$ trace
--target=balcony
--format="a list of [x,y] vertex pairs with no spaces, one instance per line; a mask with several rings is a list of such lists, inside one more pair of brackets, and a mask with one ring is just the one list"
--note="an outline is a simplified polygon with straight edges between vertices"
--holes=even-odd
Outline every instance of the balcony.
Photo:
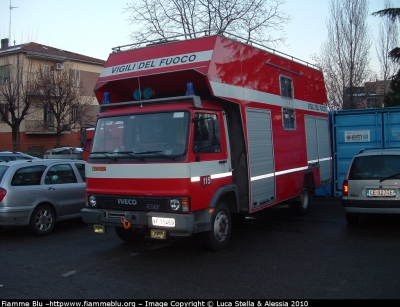
[[[55,123],[50,122],[46,122],[42,120],[25,120],[25,134],[56,134],[56,130]],[[62,131],[62,134],[70,133],[71,131],[70,125],[67,125],[67,126],[66,130]]]

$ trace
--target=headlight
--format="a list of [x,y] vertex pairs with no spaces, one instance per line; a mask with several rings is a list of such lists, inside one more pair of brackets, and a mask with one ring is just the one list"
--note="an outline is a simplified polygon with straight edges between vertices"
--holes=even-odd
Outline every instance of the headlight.
[[181,205],[181,204],[180,200],[176,199],[171,199],[170,201],[170,205],[171,209],[176,211],[179,210],[179,209]]
[[190,203],[189,198],[185,198],[187,197],[183,198],[174,198],[170,199],[169,204],[171,209],[175,211],[188,212],[189,212]]
[[94,207],[95,206],[97,205],[96,198],[95,196],[91,195],[89,198],[89,205]]

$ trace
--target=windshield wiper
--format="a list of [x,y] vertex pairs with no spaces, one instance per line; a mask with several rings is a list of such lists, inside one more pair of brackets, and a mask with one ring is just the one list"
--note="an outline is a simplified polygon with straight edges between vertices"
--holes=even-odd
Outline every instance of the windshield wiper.
[[385,180],[390,179],[392,178],[400,175],[400,173],[397,173],[383,178],[382,179],[381,178],[379,182],[381,182]]
[[92,152],[89,154],[101,154],[110,159],[114,161],[116,161],[118,160],[114,157],[112,157],[106,154],[108,154],[111,152],[104,151],[102,152]]
[[135,153],[136,155],[145,154],[158,154],[160,156],[171,159],[172,160],[176,159],[175,158],[175,156],[171,156],[163,154],[162,151],[142,151],[144,152],[139,152]]
[[132,157],[136,158],[140,160],[144,160],[144,158],[142,157],[140,157],[135,154],[138,154],[132,151],[122,151],[120,152],[116,152],[119,154],[125,154]]

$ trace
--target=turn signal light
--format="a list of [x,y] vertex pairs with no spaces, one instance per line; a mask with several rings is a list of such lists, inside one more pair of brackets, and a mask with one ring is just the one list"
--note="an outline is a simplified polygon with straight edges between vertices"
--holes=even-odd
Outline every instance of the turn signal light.
[[190,208],[190,202],[189,198],[182,198],[182,211],[185,212],[189,212]]

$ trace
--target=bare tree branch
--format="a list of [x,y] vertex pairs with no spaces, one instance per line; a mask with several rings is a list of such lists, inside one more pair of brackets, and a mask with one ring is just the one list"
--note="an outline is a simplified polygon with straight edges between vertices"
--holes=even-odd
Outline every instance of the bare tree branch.
[[58,70],[47,71],[40,67],[36,74],[37,78],[37,89],[35,106],[38,111],[37,118],[43,118],[43,111],[45,117],[44,122],[48,125],[54,125],[57,136],[57,146],[60,146],[62,132],[71,130],[72,126],[79,128],[81,122],[87,121],[89,115],[94,107],[92,103],[93,97],[85,96],[82,81],[76,76],[77,72],[72,66],[64,65],[64,69]]
[[368,0],[331,0],[329,8],[330,10],[330,18],[327,22],[328,34],[328,41],[322,45],[319,56],[315,55],[314,58],[318,66],[323,68],[327,91],[329,109],[351,109],[356,108],[360,101],[357,97],[361,87],[363,87],[365,82],[374,76],[369,66],[369,53],[372,42],[371,37],[371,32],[367,24],[368,4]]
[[292,18],[280,9],[286,1],[283,0],[141,0],[128,4],[124,10],[130,14],[129,19],[134,26],[140,25],[131,32],[131,40],[137,43],[155,39],[165,40],[170,36],[182,35],[186,38],[193,38],[200,33],[212,34],[217,33],[229,36],[229,32],[241,37],[247,41],[254,40],[270,46],[275,46],[281,43],[285,43],[286,37],[283,28]]
[[4,70],[3,72],[7,75],[1,83],[0,86],[0,103],[2,103],[2,107],[0,109],[0,117],[2,121],[11,127],[13,148],[15,150],[19,150],[19,130],[21,122],[31,113],[31,108],[35,101],[35,97],[31,94],[36,90],[35,76],[31,62],[25,62],[22,57],[16,57],[11,60],[4,57],[0,65]]

